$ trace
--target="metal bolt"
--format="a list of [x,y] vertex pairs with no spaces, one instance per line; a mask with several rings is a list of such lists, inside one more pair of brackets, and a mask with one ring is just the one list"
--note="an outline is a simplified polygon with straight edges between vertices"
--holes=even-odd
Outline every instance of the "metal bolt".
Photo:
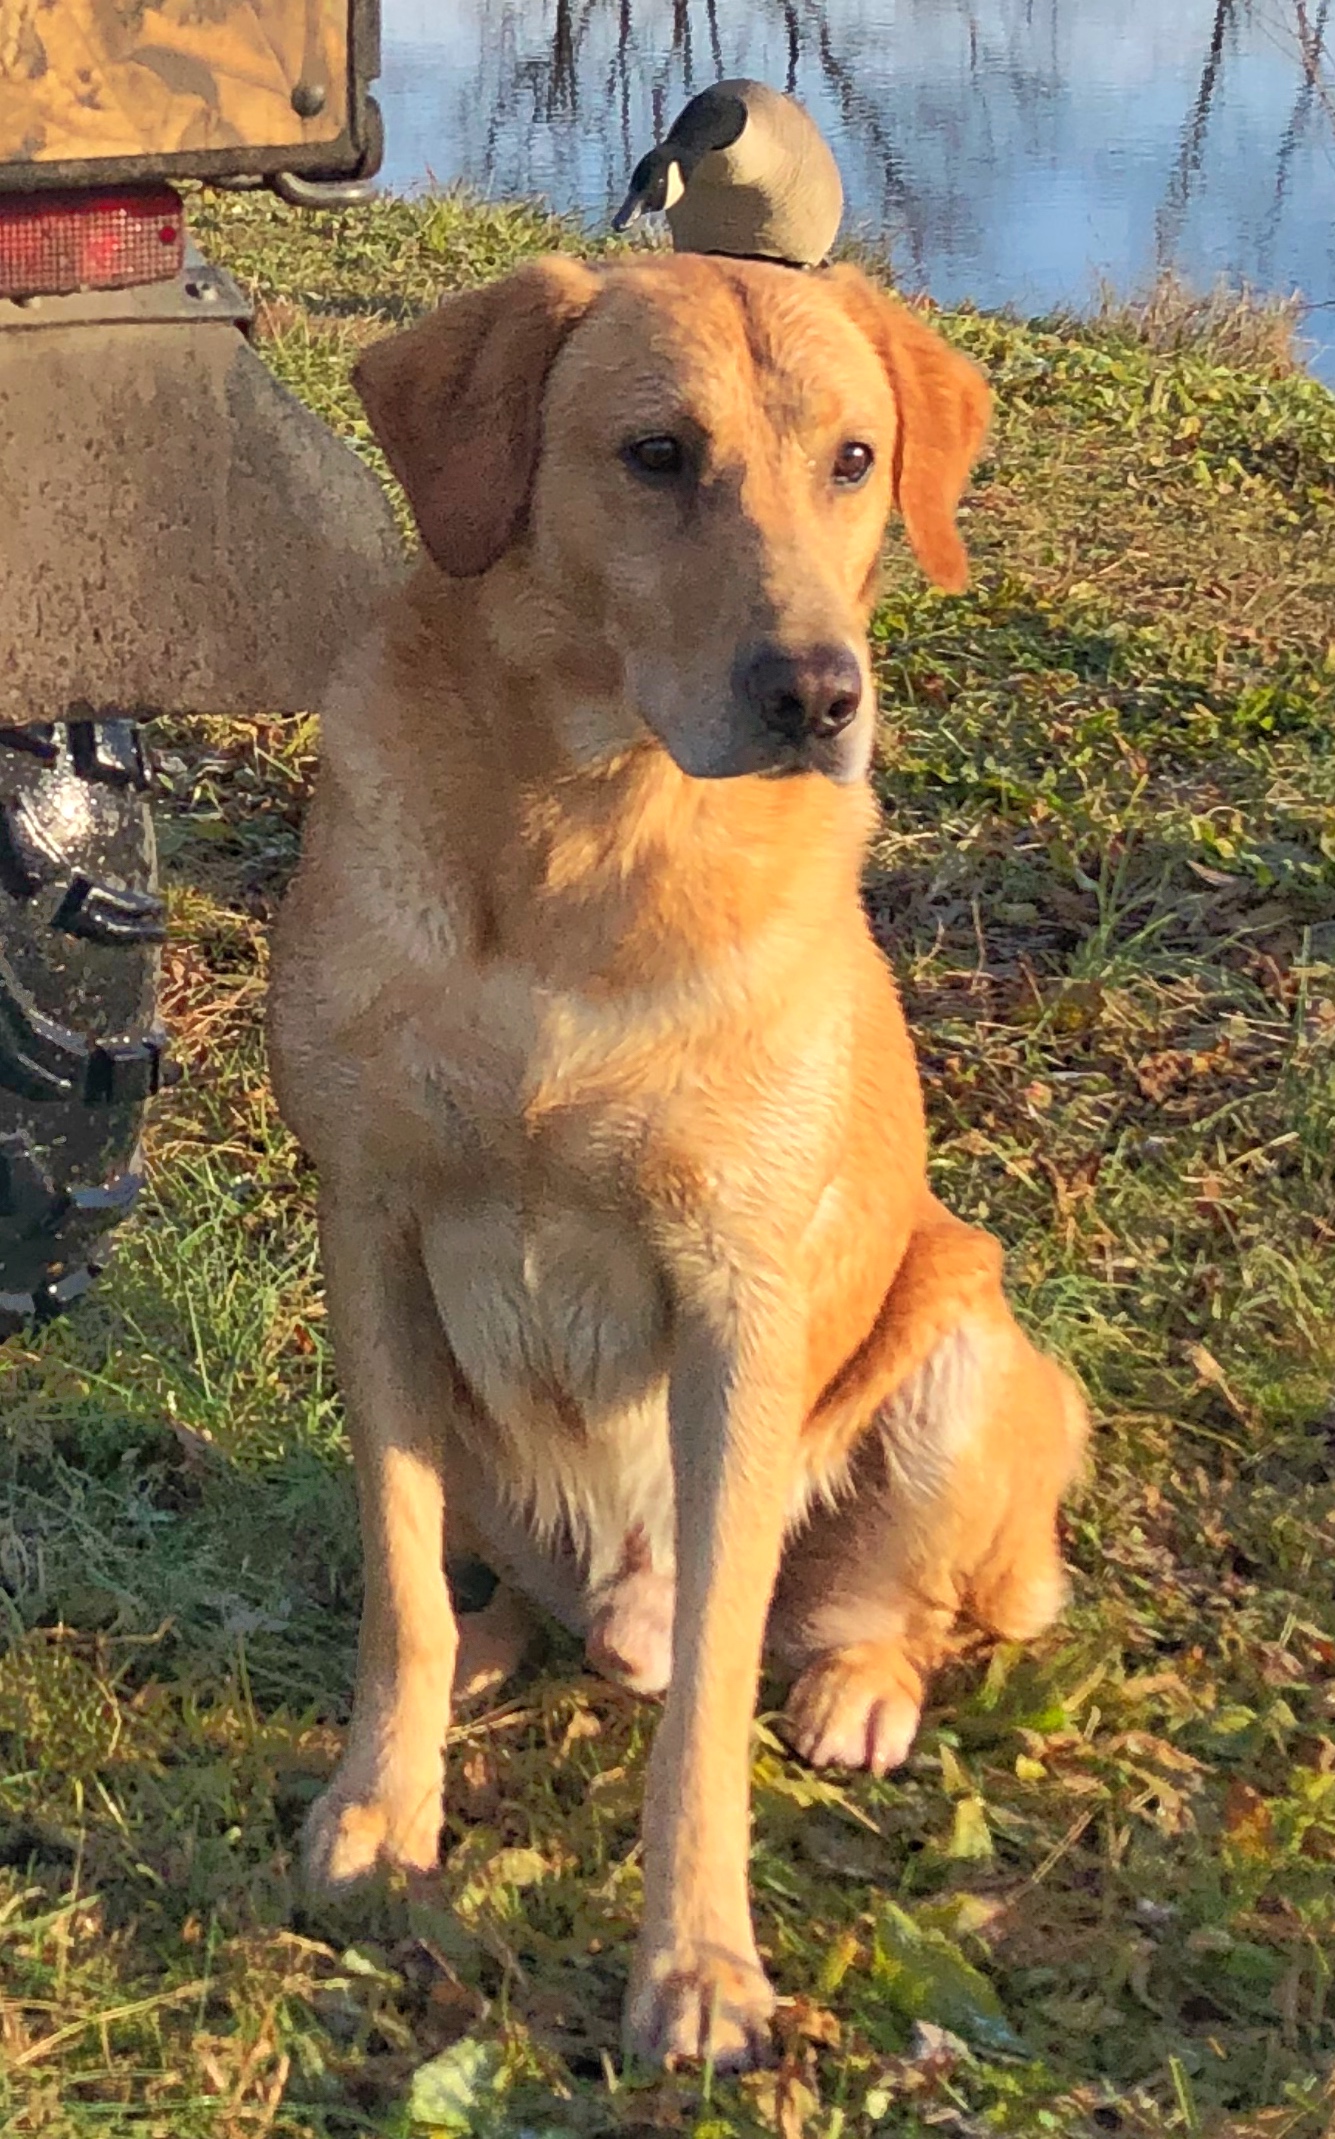
[[311,119],[319,115],[325,107],[327,92],[324,84],[302,81],[295,86],[291,95],[291,103],[295,112],[303,119]]

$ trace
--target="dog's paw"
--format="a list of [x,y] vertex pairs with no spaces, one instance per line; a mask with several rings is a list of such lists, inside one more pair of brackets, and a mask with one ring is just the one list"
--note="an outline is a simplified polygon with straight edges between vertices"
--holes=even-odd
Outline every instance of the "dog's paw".
[[635,1957],[622,2034],[627,2052],[640,2063],[675,2067],[681,2063],[709,2061],[717,2070],[744,2071],[769,2062],[774,1993],[757,1961],[693,1941],[678,1947]]
[[374,1794],[341,1784],[338,1777],[312,1806],[306,1820],[302,1848],[303,1875],[309,1892],[333,1897],[379,1871],[395,1868],[420,1872],[431,1871],[437,1863],[442,1812],[439,1776],[413,1789]]
[[905,1762],[917,1731],[923,1696],[922,1676],[897,1646],[867,1642],[832,1651],[811,1663],[793,1686],[783,1713],[783,1732],[797,1753],[812,1764],[864,1768],[879,1776]]

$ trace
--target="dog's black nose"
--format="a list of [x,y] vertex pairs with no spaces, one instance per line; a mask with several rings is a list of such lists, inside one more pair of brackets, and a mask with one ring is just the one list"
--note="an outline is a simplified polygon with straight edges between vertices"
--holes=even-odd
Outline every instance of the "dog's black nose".
[[753,658],[742,678],[744,692],[767,729],[793,745],[811,738],[834,738],[850,725],[860,709],[863,685],[860,665],[850,649],[836,646],[818,646],[795,654],[766,649]]

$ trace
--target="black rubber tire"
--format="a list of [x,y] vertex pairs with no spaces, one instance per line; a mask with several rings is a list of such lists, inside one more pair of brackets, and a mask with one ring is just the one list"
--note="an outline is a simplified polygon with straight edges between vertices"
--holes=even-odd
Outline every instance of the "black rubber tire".
[[148,798],[152,776],[138,731],[129,720],[88,720],[0,727],[0,1339],[63,1310],[85,1291],[110,1254],[109,1233],[130,1211],[141,1183],[139,1148],[145,1101],[173,1079],[157,1017],[159,954],[166,914],[157,892],[156,846]]

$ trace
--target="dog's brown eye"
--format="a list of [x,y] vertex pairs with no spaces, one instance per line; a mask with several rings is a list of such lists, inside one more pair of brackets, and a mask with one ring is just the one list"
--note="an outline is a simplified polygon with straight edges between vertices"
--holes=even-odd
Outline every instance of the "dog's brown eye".
[[833,473],[835,482],[846,487],[855,487],[863,482],[873,466],[875,457],[871,447],[860,441],[848,441],[841,446],[835,458]]
[[681,442],[674,437],[665,434],[651,436],[633,441],[624,448],[624,457],[635,471],[655,476],[672,476],[680,473],[684,467],[685,457]]

